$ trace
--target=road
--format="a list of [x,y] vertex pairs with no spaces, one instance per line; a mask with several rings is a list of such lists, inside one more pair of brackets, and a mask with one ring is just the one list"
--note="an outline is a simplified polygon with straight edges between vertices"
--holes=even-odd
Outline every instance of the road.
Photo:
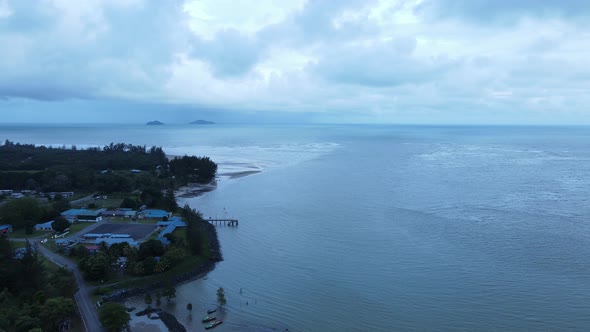
[[75,263],[51,251],[38,243],[39,252],[47,258],[59,266],[63,266],[73,271],[75,277],[78,284],[79,289],[74,296],[78,306],[83,323],[87,332],[92,332],[96,331],[100,332],[107,331],[102,328],[95,305],[91,299],[89,289],[85,282],[81,273]]

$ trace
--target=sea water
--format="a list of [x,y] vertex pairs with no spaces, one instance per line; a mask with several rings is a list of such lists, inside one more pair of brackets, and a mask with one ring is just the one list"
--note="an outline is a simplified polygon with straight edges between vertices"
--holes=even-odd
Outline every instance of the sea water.
[[[428,330],[477,331],[540,331],[587,330],[590,323],[590,127],[382,126],[357,125],[275,126],[88,126],[0,126],[0,138],[19,142],[56,145],[99,146],[114,142],[161,146],[171,155],[193,154],[210,156],[220,164],[220,173],[260,170],[257,174],[239,178],[220,177],[218,189],[200,197],[180,199],[210,217],[236,217],[240,227],[217,227],[224,259],[206,278],[177,286],[177,299],[165,305],[189,330],[201,330],[204,310],[215,305],[217,288],[224,287],[228,306],[219,316],[225,321],[215,330],[364,331],[423,331]],[[193,303],[193,312],[186,311],[186,303]],[[141,304],[143,298],[130,300]]]

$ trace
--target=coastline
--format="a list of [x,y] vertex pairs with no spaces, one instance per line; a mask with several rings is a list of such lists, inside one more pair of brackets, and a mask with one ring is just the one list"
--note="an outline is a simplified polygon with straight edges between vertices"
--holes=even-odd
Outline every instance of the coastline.
[[[215,226],[205,221],[202,226],[203,226],[209,240],[210,246],[210,256],[209,260],[197,266],[190,271],[178,275],[171,279],[166,281],[157,281],[142,287],[134,287],[115,291],[109,294],[102,296],[102,301],[107,301],[123,303],[130,298],[153,292],[171,285],[175,286],[187,282],[203,278],[214,269],[217,263],[223,261],[221,247]],[[130,325],[132,329],[156,331],[161,330],[161,324],[164,324],[169,331],[185,331],[174,315],[165,311],[162,312],[166,318],[158,321],[146,321],[143,316],[136,316],[135,313],[143,309],[138,308],[130,312],[131,316]],[[217,188],[217,178],[206,184],[192,183],[186,186],[179,188],[175,193],[175,198],[190,198],[200,196]],[[239,178],[260,172],[258,171],[247,171],[243,172],[224,173],[219,175],[231,179]]]
[[[102,296],[102,300],[123,303],[131,298],[140,296],[147,293],[152,293],[166,286],[177,285],[206,277],[208,273],[214,270],[217,263],[223,261],[221,247],[215,226],[205,221],[203,225],[210,243],[210,256],[209,260],[195,267],[191,270],[176,276],[166,281],[157,281],[141,287],[134,287],[115,291],[109,294]],[[162,324],[170,331],[186,331],[183,326],[174,315],[164,310],[162,312],[167,319],[155,320],[146,320],[145,316],[136,316],[135,313],[144,309],[139,307],[131,312],[131,317],[130,326],[132,330],[140,330],[159,331],[163,328]],[[207,184],[192,183],[179,188],[175,193],[175,198],[192,198],[201,196],[218,188],[218,177]],[[223,172],[219,174],[219,178],[232,179],[237,179],[262,172],[259,170],[253,170],[251,171]]]

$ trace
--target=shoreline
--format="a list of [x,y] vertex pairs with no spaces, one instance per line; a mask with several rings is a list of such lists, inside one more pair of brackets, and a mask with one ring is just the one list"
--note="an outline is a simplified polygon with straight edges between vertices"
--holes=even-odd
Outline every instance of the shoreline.
[[205,184],[193,183],[183,186],[176,190],[175,195],[176,198],[193,198],[198,197],[206,193],[216,190],[218,186],[218,181],[221,181],[222,178],[227,179],[236,179],[245,177],[263,172],[260,170],[248,170],[246,171],[226,172],[218,174],[215,179]]
[[[102,296],[102,301],[107,301],[123,303],[130,298],[153,292],[169,285],[177,286],[177,285],[206,277],[208,273],[214,270],[217,263],[223,261],[223,257],[221,251],[221,247],[215,226],[207,222],[203,225],[210,243],[210,259],[189,271],[176,276],[168,281],[156,281],[145,286],[118,290],[106,295]],[[191,183],[176,190],[175,197],[178,203],[178,198],[192,198],[201,196],[218,188],[218,176],[210,182],[205,184]],[[165,311],[161,311],[166,315],[166,320],[160,320],[166,327],[170,331],[187,331],[184,327],[177,319],[174,315]],[[249,171],[225,172],[217,175],[221,178],[232,179],[236,179],[260,173],[260,170],[253,170]],[[134,326],[134,319],[138,328],[159,329],[158,325],[147,323],[142,319],[133,314],[141,310],[137,309],[131,312],[130,326]]]
[[[153,292],[167,286],[175,286],[187,282],[200,279],[207,276],[208,273],[214,270],[217,263],[223,261],[221,247],[215,226],[206,221],[202,225],[205,230],[210,246],[210,258],[205,262],[195,267],[191,270],[176,276],[166,281],[156,281],[145,286],[141,287],[134,287],[126,289],[117,290],[109,294],[102,296],[102,301],[123,303],[130,298]],[[182,194],[175,195],[175,199],[182,197],[196,197],[216,189],[216,180],[212,180],[210,183],[202,185],[198,184],[192,186],[188,186],[178,189]],[[180,332],[186,331],[186,329],[177,319],[174,314],[162,310],[160,316],[166,319],[159,319],[169,331]],[[141,320],[136,322],[138,328],[143,329],[154,329],[159,330],[158,325],[150,324]],[[136,315],[132,313],[138,312],[137,309],[130,312],[131,318],[128,325],[132,326]]]

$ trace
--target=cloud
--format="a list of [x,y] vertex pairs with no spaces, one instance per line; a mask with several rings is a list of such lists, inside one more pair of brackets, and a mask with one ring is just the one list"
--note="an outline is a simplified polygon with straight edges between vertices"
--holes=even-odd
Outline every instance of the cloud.
[[465,19],[472,22],[515,22],[524,17],[534,17],[553,18],[557,17],[568,18],[573,17],[578,18],[590,16],[590,8],[587,1],[583,0],[553,1],[555,0],[471,0],[467,1],[457,0],[426,0],[416,8],[418,13],[426,14],[431,17]]
[[91,1],[75,2],[54,0],[45,2],[41,5],[32,1],[10,1],[7,5],[12,15],[0,19],[0,41],[3,51],[3,57],[0,61],[0,95],[7,97],[11,96],[50,100],[81,97],[94,98],[128,96],[147,96],[158,93],[159,86],[166,76],[165,70],[172,58],[173,52],[181,46],[183,37],[182,30],[175,34],[175,28],[181,26],[182,8],[172,2],[160,5],[135,1]]
[[196,38],[193,44],[193,56],[207,61],[211,65],[216,76],[224,77],[239,76],[247,72],[258,62],[263,50],[262,47],[257,40],[251,37],[240,34],[240,32],[234,29],[218,31],[212,40],[204,40]]
[[0,0],[0,111],[4,114],[21,102],[32,101],[27,109],[45,104],[74,105],[79,101],[86,106],[96,103],[103,112],[115,105],[155,105],[180,113],[179,104],[224,113],[252,111],[315,114],[323,121],[404,122],[459,122],[463,118],[474,122],[546,119],[590,121],[584,112],[590,105],[586,92],[590,77],[585,61],[590,48],[587,38],[589,6],[580,1],[388,0],[298,0],[294,1],[198,0],[151,1],[145,0],[91,0],[74,2],[66,0]]
[[347,46],[330,50],[324,54],[314,69],[320,76],[334,83],[353,84],[378,87],[404,85],[439,80],[454,64],[453,60],[443,57],[435,57],[423,59],[411,56],[416,44],[414,39],[404,38],[383,44],[366,46]]

